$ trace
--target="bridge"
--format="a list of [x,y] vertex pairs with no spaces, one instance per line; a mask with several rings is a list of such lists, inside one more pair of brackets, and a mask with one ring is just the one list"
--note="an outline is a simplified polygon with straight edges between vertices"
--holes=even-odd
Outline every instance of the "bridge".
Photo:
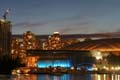
[[[100,33],[96,34],[66,34],[62,35],[64,34],[60,35],[62,37],[60,38],[66,39],[70,39],[70,38],[74,39],[75,38],[109,38],[113,37],[111,38],[116,37],[114,38],[119,37],[120,37],[120,33]],[[47,37],[51,35],[37,35],[36,36],[37,38],[42,39],[46,39],[49,38]],[[14,38],[22,38],[22,35],[18,34],[15,34],[11,36]]]
[[40,59],[54,59],[52,60],[57,59],[66,59],[73,58],[82,57],[80,58],[85,57],[92,57],[91,53],[89,52],[91,51],[86,51],[72,50],[27,50],[27,56],[40,56]]
[[91,53],[90,51],[82,50],[27,50],[27,55],[30,56],[46,56],[53,55],[51,56],[61,55],[72,56],[76,55],[85,56],[91,56],[90,52]]
[[40,67],[48,67],[50,65],[53,67],[57,66],[66,67],[71,67],[73,65],[77,65],[81,63],[87,62],[90,63],[94,61],[92,60],[93,58],[91,54],[90,55],[90,51],[86,51],[72,50],[27,50],[27,56],[30,57],[35,57],[39,56],[39,58],[37,60],[37,65]]

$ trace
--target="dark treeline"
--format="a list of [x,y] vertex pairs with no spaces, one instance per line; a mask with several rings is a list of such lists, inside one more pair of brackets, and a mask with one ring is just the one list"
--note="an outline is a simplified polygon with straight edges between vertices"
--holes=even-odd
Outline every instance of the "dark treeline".
[[115,66],[118,65],[120,65],[120,56],[112,54],[111,54],[107,56],[108,63]]
[[0,59],[0,74],[11,74],[11,70],[12,70],[18,67],[23,66],[21,63],[20,59],[19,58],[19,57],[15,59],[13,59],[9,56],[5,55],[1,58]]

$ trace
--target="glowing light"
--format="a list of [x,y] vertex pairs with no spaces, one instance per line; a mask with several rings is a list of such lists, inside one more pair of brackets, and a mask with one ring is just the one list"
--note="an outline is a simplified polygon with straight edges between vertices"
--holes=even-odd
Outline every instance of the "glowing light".
[[114,70],[116,68],[113,67],[110,69]]
[[89,71],[93,71],[94,70],[93,67],[88,67],[87,70]]
[[58,67],[56,66],[65,67],[70,67],[71,65],[69,60],[52,60],[50,61],[46,60],[44,61],[39,61],[37,64],[39,68],[45,68],[50,66],[53,67]]
[[55,32],[52,34],[59,34],[59,32]]
[[101,80],[101,76],[99,74],[97,77],[97,80]]
[[99,68],[95,67],[94,66],[93,71],[97,71],[98,69]]
[[104,79],[104,80],[108,80],[106,78],[106,74],[103,75]]
[[102,57],[101,52],[97,52],[95,57],[96,57],[97,60],[102,59]]
[[108,70],[109,70],[109,68],[105,66],[103,66],[103,69]]
[[100,51],[91,51],[92,56],[96,58],[96,60],[102,59],[103,57],[103,56]]
[[74,70],[74,67],[69,68],[72,70]]
[[17,70],[17,73],[20,73],[20,70]]
[[118,75],[118,80],[120,80],[120,75]]
[[112,80],[114,80],[114,75],[112,73]]
[[5,22],[5,20],[4,19],[0,19],[1,22]]
[[28,39],[32,39],[33,36],[32,35],[28,35]]

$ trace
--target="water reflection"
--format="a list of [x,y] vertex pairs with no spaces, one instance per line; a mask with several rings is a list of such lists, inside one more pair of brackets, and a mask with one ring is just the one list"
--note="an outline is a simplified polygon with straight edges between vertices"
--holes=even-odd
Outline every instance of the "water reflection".
[[36,75],[32,75],[34,74],[30,75],[29,74],[27,75],[12,75],[10,80],[120,80],[120,75],[114,74],[83,74],[85,75],[77,74],[66,74],[59,76],[52,75],[46,74],[41,75],[43,74]]
[[114,74],[94,74],[96,75],[91,75],[93,76],[93,80],[120,80],[120,75]]

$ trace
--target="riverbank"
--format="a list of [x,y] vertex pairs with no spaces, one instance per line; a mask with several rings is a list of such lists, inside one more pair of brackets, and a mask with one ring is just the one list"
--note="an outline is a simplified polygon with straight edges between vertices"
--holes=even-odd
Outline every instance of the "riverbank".
[[19,68],[12,70],[12,74],[51,74],[55,75],[68,74],[120,74],[120,71],[107,71],[103,70],[99,71],[94,71],[80,70],[74,70],[62,68],[40,68],[34,67],[30,68],[24,67],[20,67],[22,68]]

